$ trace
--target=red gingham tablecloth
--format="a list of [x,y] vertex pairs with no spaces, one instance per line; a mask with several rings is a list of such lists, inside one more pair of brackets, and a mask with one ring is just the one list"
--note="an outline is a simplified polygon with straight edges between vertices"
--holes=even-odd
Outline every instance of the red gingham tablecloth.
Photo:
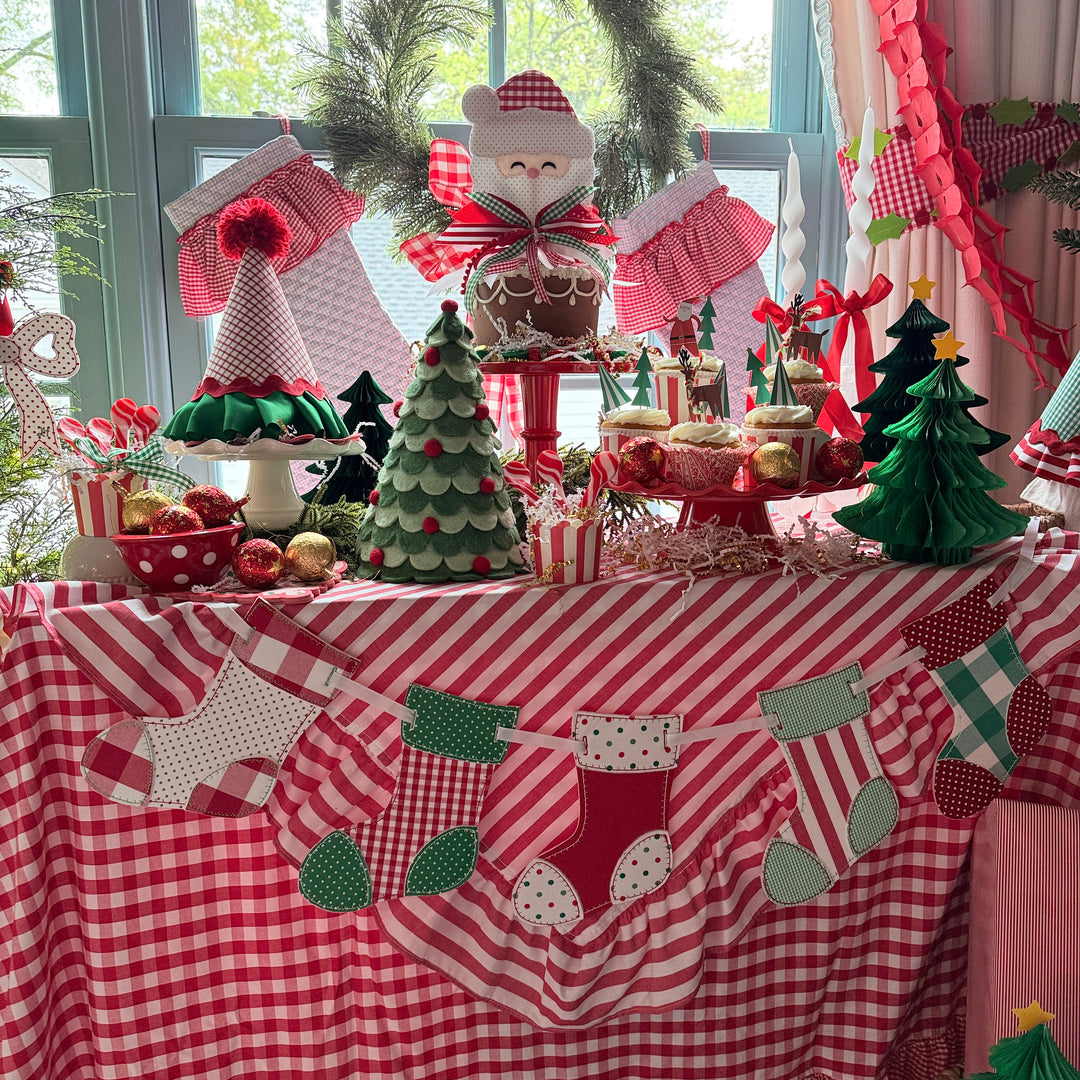
[[[0,591],[0,614],[12,639],[0,668],[2,911],[0,947],[4,1076],[41,1080],[168,1080],[245,1077],[413,1080],[718,1080],[931,1080],[962,1057],[968,852],[975,821],[945,820],[930,798],[930,768],[951,727],[952,710],[918,664],[873,689],[868,731],[901,804],[898,828],[817,900],[796,908],[775,908],[760,889],[763,845],[796,806],[796,788],[780,750],[766,732],[684,746],[668,806],[675,864],[696,867],[669,918],[687,933],[633,970],[609,965],[586,987],[573,986],[573,960],[549,978],[512,932],[501,941],[520,964],[501,980],[485,971],[491,877],[512,880],[529,860],[572,832],[579,810],[572,756],[515,744],[495,771],[480,824],[481,869],[464,888],[441,896],[384,901],[359,914],[326,914],[300,898],[293,861],[355,806],[358,819],[387,805],[401,748],[394,719],[352,702],[318,718],[292,751],[267,810],[236,821],[111,804],[83,783],[77,763],[92,737],[124,713],[177,717],[191,710],[224,657],[230,634],[204,605],[168,603],[118,586],[63,583]],[[365,682],[400,702],[410,681],[488,702],[521,706],[519,728],[566,735],[573,711],[683,715],[685,730],[757,715],[756,693],[860,661],[865,670],[903,650],[898,628],[1014,564],[1019,541],[982,550],[964,567],[859,566],[831,580],[777,575],[698,581],[627,571],[589,586],[527,589],[518,583],[433,587],[346,584],[288,613],[329,643],[361,658]],[[1078,536],[1053,531],[1039,542],[1039,563],[1012,595],[1012,625],[1021,654],[1055,697],[1055,723],[1039,748],[1010,777],[1005,795],[1080,806],[1074,748],[1080,735],[1080,666],[1069,656],[1080,641]],[[328,775],[339,740],[359,731],[361,739],[335,792],[311,802],[284,842],[278,828]],[[589,944],[658,929],[608,912],[581,928]],[[663,983],[665,954],[675,981]]]

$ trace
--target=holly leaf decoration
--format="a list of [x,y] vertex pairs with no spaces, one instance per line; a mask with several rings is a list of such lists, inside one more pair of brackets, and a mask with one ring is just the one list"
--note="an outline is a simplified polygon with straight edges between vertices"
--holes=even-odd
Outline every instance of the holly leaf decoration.
[[884,240],[898,238],[911,223],[912,219],[894,213],[890,213],[880,218],[874,219],[866,229],[866,236],[875,247]]
[[1080,140],[1072,142],[1069,146],[1058,158],[1058,169],[1064,169],[1068,168],[1080,160]]
[[[895,138],[894,134],[885,132],[875,127],[874,136],[874,157],[880,156],[884,149]],[[844,154],[846,158],[857,161],[861,142],[861,136],[856,136],[852,140]]]
[[1033,160],[1029,160],[1008,170],[1000,182],[999,186],[1010,193],[1015,192],[1027,186],[1032,180],[1043,172],[1043,168],[1041,164]]
[[1036,111],[1029,98],[1025,97],[1018,99],[1003,98],[988,110],[997,125],[1012,125],[1019,126],[1035,115]]
[[1055,114],[1064,121],[1071,124],[1080,124],[1080,104],[1069,102],[1062,102],[1055,110]]

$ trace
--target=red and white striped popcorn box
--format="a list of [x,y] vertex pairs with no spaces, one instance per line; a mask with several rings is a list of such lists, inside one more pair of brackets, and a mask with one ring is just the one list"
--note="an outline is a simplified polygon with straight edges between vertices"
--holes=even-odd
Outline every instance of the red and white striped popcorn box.
[[815,459],[818,448],[831,437],[817,426],[806,428],[763,428],[757,429],[745,424],[742,431],[743,440],[756,446],[772,442],[783,442],[791,446],[799,456],[801,462],[799,481],[800,485],[806,484],[815,473]]
[[108,537],[121,531],[123,527],[122,518],[124,495],[111,486],[113,479],[128,493],[146,489],[150,485],[146,478],[127,471],[114,471],[95,473],[82,473],[75,471],[68,473],[79,535]]
[[657,408],[668,412],[673,425],[692,421],[694,418],[691,413],[686,395],[683,376],[678,373],[672,374],[668,371],[653,372],[654,384],[656,391]]
[[[599,575],[602,540],[602,520],[596,517],[591,519],[568,519],[553,525],[534,523],[532,547],[533,559],[536,575],[553,584],[579,584],[595,581]],[[546,577],[550,567],[557,567]]]

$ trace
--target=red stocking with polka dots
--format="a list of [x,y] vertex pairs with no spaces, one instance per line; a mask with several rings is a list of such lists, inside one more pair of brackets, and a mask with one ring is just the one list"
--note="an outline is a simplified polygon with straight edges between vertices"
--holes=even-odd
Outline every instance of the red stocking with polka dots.
[[667,736],[679,732],[679,716],[635,717],[579,713],[574,716],[574,735],[581,747],[575,755],[579,773],[579,821],[573,836],[530,863],[515,885],[514,902],[517,915],[526,922],[545,925],[569,924],[592,910],[608,904],[629,902],[661,886],[671,871],[671,845],[666,823],[669,782],[677,763],[677,749],[668,745]]

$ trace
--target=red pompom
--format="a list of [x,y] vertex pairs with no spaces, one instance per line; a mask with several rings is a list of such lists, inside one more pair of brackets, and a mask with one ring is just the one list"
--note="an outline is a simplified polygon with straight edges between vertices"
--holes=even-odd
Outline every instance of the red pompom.
[[476,420],[481,421],[488,418],[490,414],[490,409],[486,402],[481,402],[476,405],[474,416]]
[[424,350],[423,358],[425,363],[429,366],[436,366],[441,360],[439,349],[434,346],[430,346]]
[[440,441],[434,437],[425,442],[424,447],[424,451],[427,456],[431,458],[435,458],[441,455],[443,449]]
[[378,567],[382,565],[384,561],[384,554],[382,550],[376,547],[371,550],[368,557],[368,562],[373,566]]
[[496,487],[495,480],[491,477],[483,477],[479,483],[479,491],[485,495],[489,495],[494,493]]
[[439,531],[439,521],[434,517],[429,516],[424,519],[422,523],[423,531],[427,534],[433,534]]
[[458,308],[457,302],[451,299],[446,299],[441,304],[441,310],[447,314],[457,312]]
[[396,417],[400,417],[401,410],[403,406],[404,402],[401,400],[399,400],[394,402],[392,409],[393,415]]
[[262,251],[271,259],[282,259],[287,254],[292,235],[290,227],[281,212],[266,200],[255,197],[236,201],[225,208],[218,222],[218,239],[223,254],[229,259],[240,260],[248,247],[255,247]]
[[378,504],[379,498],[379,493],[378,489],[373,489],[369,495],[369,503],[374,506]]
[[491,565],[489,559],[484,556],[478,556],[473,560],[472,567],[472,571],[480,575],[485,575],[490,571]]

